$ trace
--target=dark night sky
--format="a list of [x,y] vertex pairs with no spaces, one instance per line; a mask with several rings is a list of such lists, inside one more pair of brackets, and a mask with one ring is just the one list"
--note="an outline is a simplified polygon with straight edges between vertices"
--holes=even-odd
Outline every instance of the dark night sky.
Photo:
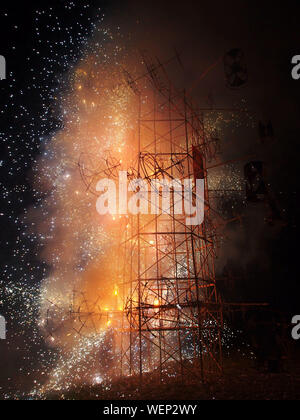
[[[20,221],[25,209],[32,205],[35,199],[30,182],[31,169],[40,152],[40,136],[49,136],[61,127],[55,113],[45,121],[41,119],[41,108],[53,106],[51,90],[57,86],[57,79],[69,71],[65,64],[74,65],[82,52],[82,46],[76,41],[69,52],[58,45],[66,36],[64,31],[47,31],[46,25],[50,18],[44,17],[45,28],[37,39],[35,28],[36,10],[53,8],[53,14],[62,17],[63,25],[71,25],[74,37],[84,28],[86,35],[100,7],[108,22],[122,25],[124,31],[133,32],[133,42],[162,57],[168,56],[174,45],[181,51],[185,67],[185,83],[190,88],[203,71],[231,48],[242,48],[246,54],[249,74],[249,85],[241,92],[234,94],[225,87],[223,65],[210,73],[204,81],[196,85],[193,94],[200,102],[211,92],[217,104],[227,106],[242,97],[246,98],[250,108],[256,111],[257,120],[267,118],[273,121],[277,141],[266,155],[273,191],[280,193],[280,207],[285,210],[285,226],[270,233],[269,227],[262,225],[258,234],[254,232],[261,215],[251,211],[244,236],[236,238],[228,257],[234,267],[241,266],[247,274],[246,283],[237,284],[239,297],[248,300],[267,300],[280,309],[294,315],[299,309],[298,242],[297,238],[298,176],[299,157],[297,151],[300,122],[300,83],[291,79],[291,58],[300,53],[299,2],[288,0],[284,3],[243,1],[212,2],[167,0],[146,2],[133,0],[115,1],[74,1],[77,6],[69,10],[63,6],[74,2],[54,1],[40,2],[36,1],[10,2],[0,7],[0,27],[1,33],[0,54],[6,57],[8,68],[8,80],[0,82],[0,202],[0,240],[1,244],[0,267],[1,282],[9,281],[18,284],[21,275],[31,285],[38,285],[49,268],[39,260],[36,242],[27,237],[16,246],[17,237],[22,233],[23,226]],[[23,362],[19,352],[11,351],[16,345],[20,346],[22,355],[34,360],[35,348],[25,345],[23,338],[10,337],[10,345],[1,342],[0,386],[6,387],[6,377],[14,377],[14,371],[23,364],[30,370],[35,362]],[[234,140],[234,147],[224,151],[225,159],[237,158],[255,150],[257,142],[255,130],[245,132],[241,131],[241,137]],[[0,291],[0,313],[6,316],[10,327],[17,329],[18,317],[12,319],[10,305]],[[50,43],[55,43],[57,55],[65,55],[62,60],[56,59],[54,65],[49,63],[49,76],[47,82],[40,72],[51,58]],[[22,257],[15,251],[24,247],[30,250]],[[20,313],[25,309],[20,299]],[[83,4],[90,4],[90,8],[83,8]]]

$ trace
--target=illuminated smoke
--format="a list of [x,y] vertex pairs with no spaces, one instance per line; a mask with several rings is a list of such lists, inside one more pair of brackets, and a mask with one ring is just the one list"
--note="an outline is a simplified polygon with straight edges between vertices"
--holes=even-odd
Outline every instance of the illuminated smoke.
[[[110,322],[96,317],[81,316],[84,320],[75,320],[74,312],[102,312],[114,305],[116,274],[118,266],[115,250],[122,222],[111,217],[101,218],[96,211],[95,185],[98,180],[107,176],[107,169],[112,165],[120,166],[126,164],[127,156],[132,156],[131,145],[135,111],[134,97],[123,80],[123,63],[126,59],[126,68],[130,64],[130,60],[117,40],[118,34],[113,35],[106,29],[101,33],[105,40],[101,46],[96,39],[92,41],[85,56],[68,77],[68,88],[56,100],[63,116],[63,127],[46,144],[36,169],[35,187],[41,194],[41,205],[37,210],[33,211],[31,217],[38,219],[38,233],[43,236],[45,245],[41,256],[51,267],[50,275],[41,285],[40,314],[40,327],[49,345],[59,350],[58,362],[51,373],[49,383],[45,389],[54,389],[63,385],[67,387],[81,379],[92,380],[97,374],[97,366],[94,371],[90,360],[95,360],[95,349],[100,349]],[[85,378],[84,368],[89,373]],[[101,358],[98,362],[101,369]]]

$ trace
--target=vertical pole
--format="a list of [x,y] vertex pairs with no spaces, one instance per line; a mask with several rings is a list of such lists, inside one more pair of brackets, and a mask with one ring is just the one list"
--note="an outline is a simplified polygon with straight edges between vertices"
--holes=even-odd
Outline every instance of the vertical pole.
[[[142,294],[141,281],[141,247],[140,224],[140,212],[137,218],[138,243],[138,300],[139,334],[139,368],[140,384],[142,387],[143,371],[143,363],[142,356],[143,358],[142,345],[142,299],[141,292]],[[140,95],[139,102],[138,128],[138,176],[139,180],[141,177],[141,125],[142,99]]]
[[[130,341],[129,346],[130,344],[129,351],[129,371],[130,377],[134,371],[133,366],[133,280],[133,247],[131,244],[130,253],[130,311],[129,318],[130,316],[129,329],[129,337]],[[131,219],[131,237],[133,234],[133,219]]]
[[[175,205],[175,197],[176,195],[174,190],[173,194],[171,193],[172,200],[171,204],[172,208],[172,237],[172,246],[174,247],[174,251],[172,253],[175,263],[175,284],[177,299],[177,303],[179,307],[180,305],[179,280],[178,277],[178,264],[176,244],[176,230]],[[173,142],[173,135],[172,112],[171,104],[172,98],[172,87],[170,83],[169,92],[169,108],[168,110],[169,114],[170,136],[170,150],[172,166],[171,167],[171,174],[173,180],[175,175],[174,173],[173,154],[174,147]],[[184,377],[183,363],[182,350],[182,345],[180,324],[181,320],[181,311],[177,306],[177,331],[178,349],[180,364],[181,379],[183,383]],[[175,152],[176,154],[176,147]]]
[[[196,293],[198,316],[198,323],[199,345],[200,366],[201,376],[202,382],[204,382],[204,374],[203,359],[202,336],[202,322],[201,311],[199,291],[199,282],[196,258],[195,255],[194,236],[193,231],[190,234],[191,242],[192,254],[194,274]],[[191,171],[189,157],[189,150],[190,146],[189,142],[188,119],[187,112],[186,91],[184,91],[184,104],[185,122],[186,144],[186,150],[188,162],[188,173],[189,179],[192,175]],[[190,229],[193,230],[193,228]]]
[[[161,305],[161,293],[159,261],[160,259],[159,245],[158,234],[159,226],[158,221],[158,217],[155,217],[155,235],[156,257],[156,272],[157,282],[156,280],[157,288],[157,296]],[[154,90],[153,95],[153,119],[154,141],[155,167],[155,173],[157,173],[159,169],[157,163],[157,143],[156,110],[156,95]],[[158,336],[159,342],[159,364],[160,380],[162,383],[162,361],[163,357],[162,350],[162,330],[161,332],[162,323],[160,313],[159,315],[159,332]],[[157,205],[160,206],[160,203]]]

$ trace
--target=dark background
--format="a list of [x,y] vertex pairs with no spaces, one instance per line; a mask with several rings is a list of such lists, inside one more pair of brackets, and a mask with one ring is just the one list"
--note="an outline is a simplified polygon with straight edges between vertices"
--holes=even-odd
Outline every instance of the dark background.
[[[37,298],[39,284],[50,268],[39,259],[38,239],[29,234],[21,235],[27,229],[23,216],[36,199],[30,182],[31,170],[39,156],[42,139],[49,136],[61,127],[59,116],[54,113],[45,115],[45,109],[53,106],[55,93],[59,88],[59,80],[79,58],[84,48],[77,33],[83,32],[88,36],[92,22],[97,22],[97,16],[104,13],[109,24],[120,23],[125,32],[132,32],[136,36],[138,47],[143,46],[163,58],[174,45],[182,52],[186,71],[186,83],[192,85],[201,73],[227,51],[235,47],[244,49],[248,61],[249,82],[242,94],[256,113],[256,124],[262,118],[272,119],[277,140],[264,153],[263,157],[268,166],[269,180],[284,215],[284,225],[270,229],[264,222],[262,209],[246,208],[247,219],[243,233],[233,233],[234,241],[221,255],[223,269],[235,273],[234,291],[223,290],[227,300],[267,302],[290,317],[300,312],[299,302],[298,237],[298,152],[300,121],[300,81],[294,81],[291,76],[291,58],[300,53],[299,2],[287,0],[280,6],[273,2],[233,1],[223,2],[183,1],[110,1],[74,2],[74,8],[66,8],[69,2],[60,1],[36,2],[12,2],[0,8],[0,52],[7,60],[7,80],[0,82],[0,257],[0,312],[8,320],[8,340],[0,344],[0,392],[30,388],[35,378],[39,356],[50,353],[39,339],[29,340],[30,336],[38,337],[36,325],[21,322],[24,311],[32,310],[32,320],[37,316],[33,301]],[[221,66],[202,83],[196,85],[192,94],[200,100],[212,91],[218,104],[228,107],[234,101],[233,94],[226,91],[223,68]],[[254,127],[250,133],[241,131],[232,148],[224,151],[224,158],[234,158],[257,150],[257,132]],[[54,31],[48,29],[47,24],[54,21],[56,16],[60,16],[61,28]],[[37,11],[45,10],[38,36],[36,29]],[[4,285],[18,287],[21,291],[12,299]],[[68,45],[70,34],[75,41]]]

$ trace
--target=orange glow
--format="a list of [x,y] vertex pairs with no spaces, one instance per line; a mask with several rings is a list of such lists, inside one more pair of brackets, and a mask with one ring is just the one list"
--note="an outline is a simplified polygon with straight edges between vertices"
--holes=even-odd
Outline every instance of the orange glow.
[[155,299],[154,304],[154,306],[158,307],[160,304],[159,300],[157,299]]

